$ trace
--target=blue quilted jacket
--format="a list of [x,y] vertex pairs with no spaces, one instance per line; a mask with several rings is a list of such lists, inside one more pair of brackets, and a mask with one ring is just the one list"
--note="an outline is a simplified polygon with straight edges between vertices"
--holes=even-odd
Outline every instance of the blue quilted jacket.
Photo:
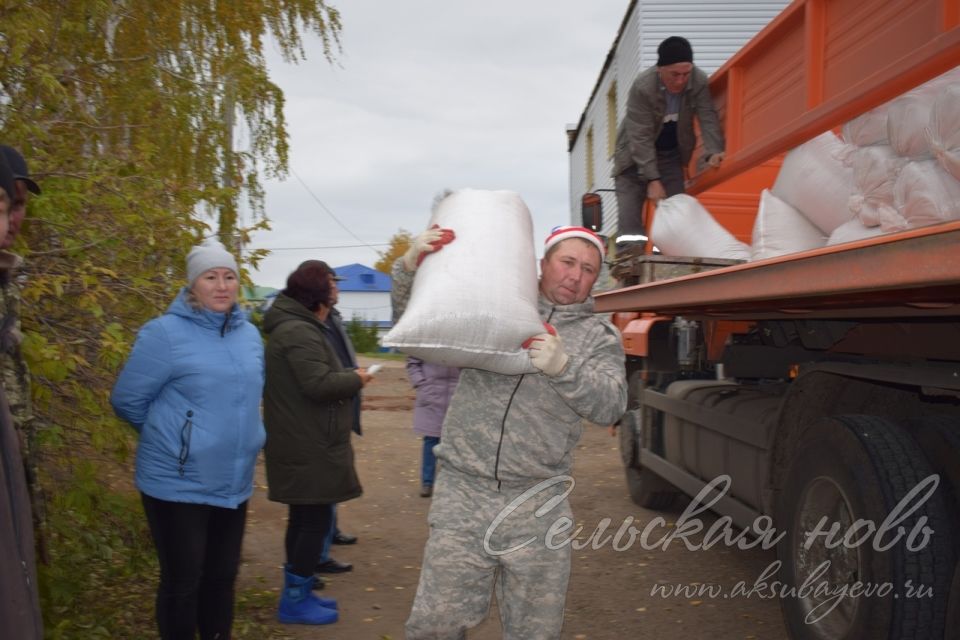
[[139,433],[135,476],[137,489],[157,499],[234,508],[252,496],[254,464],[266,437],[259,410],[264,378],[263,340],[236,305],[230,314],[194,310],[186,301],[186,288],[175,299],[165,314],[146,323],[140,330],[131,353],[112,391],[111,402],[118,416],[130,423]]

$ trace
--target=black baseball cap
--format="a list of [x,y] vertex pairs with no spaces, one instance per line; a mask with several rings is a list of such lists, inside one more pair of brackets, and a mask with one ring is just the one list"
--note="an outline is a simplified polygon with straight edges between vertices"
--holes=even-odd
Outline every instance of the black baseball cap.
[[16,192],[15,187],[15,179],[14,174],[4,154],[0,153],[0,186],[7,194],[10,201],[12,202],[15,197]]
[[12,171],[14,179],[24,181],[29,191],[38,195],[42,192],[37,183],[29,177],[29,173],[26,161],[20,152],[8,145],[0,145],[0,151],[5,158],[7,163]]

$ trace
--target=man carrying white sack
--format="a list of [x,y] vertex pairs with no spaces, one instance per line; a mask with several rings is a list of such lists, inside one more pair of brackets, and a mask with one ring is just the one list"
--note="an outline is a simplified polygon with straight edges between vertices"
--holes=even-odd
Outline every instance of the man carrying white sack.
[[685,170],[696,145],[694,118],[698,121],[704,149],[701,161],[711,167],[719,167],[724,157],[724,135],[710,94],[707,74],[693,64],[693,51],[689,41],[679,36],[671,36],[662,41],[658,47],[657,63],[639,74],[632,85],[627,98],[626,113],[618,129],[612,176],[615,182],[618,211],[618,244],[626,247],[628,242],[646,241],[646,232],[642,215],[645,199],[657,201],[685,191]]
[[[439,465],[428,522],[430,526],[417,593],[406,627],[407,639],[459,639],[486,617],[495,586],[504,638],[516,640],[559,639],[570,568],[570,547],[566,535],[547,535],[554,523],[573,516],[564,494],[570,490],[571,453],[580,438],[583,419],[602,426],[616,422],[625,411],[627,393],[623,351],[618,331],[608,322],[594,314],[590,292],[600,270],[605,245],[593,232],[581,227],[560,227],[545,242],[539,287],[539,312],[549,331],[529,339],[529,357],[539,373],[515,376],[465,368],[443,424],[444,438],[435,450]],[[392,275],[395,301],[403,308],[409,295],[418,262],[454,239],[451,230],[430,229],[416,238],[407,254],[395,262]]]

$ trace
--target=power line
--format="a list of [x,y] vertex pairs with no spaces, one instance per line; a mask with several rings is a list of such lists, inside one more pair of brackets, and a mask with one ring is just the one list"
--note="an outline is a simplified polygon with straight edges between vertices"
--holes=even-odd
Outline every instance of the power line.
[[[302,178],[291,167],[290,171],[295,178],[299,181],[304,188],[323,210],[344,230],[360,243],[362,247],[366,247],[379,254],[373,246],[365,242],[355,234],[342,222],[334,214],[313,192]],[[381,244],[376,246],[385,246]]]

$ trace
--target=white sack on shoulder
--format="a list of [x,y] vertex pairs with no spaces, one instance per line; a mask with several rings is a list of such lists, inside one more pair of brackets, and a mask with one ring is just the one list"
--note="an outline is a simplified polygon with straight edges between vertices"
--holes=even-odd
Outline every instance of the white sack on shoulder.
[[879,226],[890,210],[895,211],[893,188],[900,170],[907,161],[899,156],[887,145],[875,145],[856,149],[850,156],[849,162],[853,170],[854,190],[849,199],[849,209],[867,227]]
[[752,232],[751,259],[758,260],[807,250],[824,246],[826,238],[822,232],[793,207],[775,196],[765,188],[761,193],[759,209]]
[[527,351],[520,346],[529,337],[544,332],[538,309],[538,286],[531,216],[524,202],[515,192],[461,189],[441,201],[429,223],[454,230],[457,238],[441,250],[427,256],[418,268],[407,307],[398,322],[384,338],[383,343],[428,362],[460,367],[477,368],[510,375],[535,372]]
[[855,148],[843,142],[830,130],[789,151],[785,157],[771,192],[798,210],[825,234],[829,234],[852,217],[848,201],[852,191],[852,169],[844,163]]
[[750,247],[738,240],[717,222],[695,197],[685,194],[679,194],[660,201],[655,211],[651,235],[654,242],[663,254],[674,256],[688,256],[746,260],[750,259]]
[[960,180],[960,81],[943,87],[937,95],[932,108],[928,134],[931,151],[942,167],[955,178]]
[[895,201],[898,210],[911,228],[960,219],[960,183],[948,173],[934,159],[908,163],[901,171],[894,188]]
[[866,227],[857,219],[855,218],[835,229],[826,242],[828,246],[870,238],[886,234],[880,227]]

